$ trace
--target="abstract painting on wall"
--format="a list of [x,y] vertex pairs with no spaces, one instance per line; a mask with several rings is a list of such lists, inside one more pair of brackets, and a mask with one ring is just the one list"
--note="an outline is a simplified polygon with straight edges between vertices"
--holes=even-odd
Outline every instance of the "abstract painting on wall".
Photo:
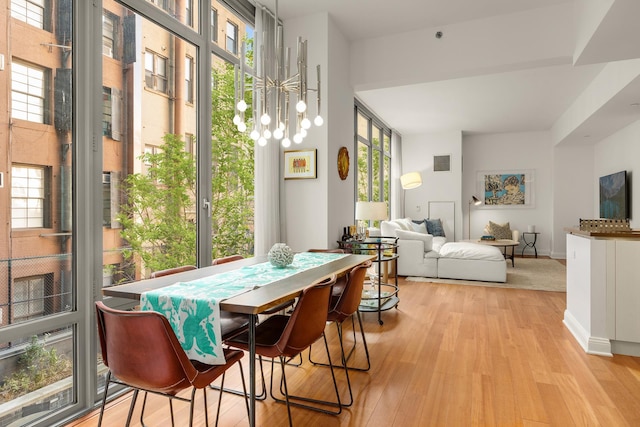
[[510,208],[533,207],[533,191],[534,175],[533,171],[527,170],[521,171],[483,171],[478,173],[479,192],[483,198],[483,206],[487,208]]

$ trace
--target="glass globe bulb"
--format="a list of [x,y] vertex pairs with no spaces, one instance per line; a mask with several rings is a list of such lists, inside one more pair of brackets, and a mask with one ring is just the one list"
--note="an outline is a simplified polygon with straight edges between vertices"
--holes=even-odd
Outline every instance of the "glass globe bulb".
[[299,133],[302,137],[302,138],[306,138],[308,134],[307,130],[305,129],[301,129]]
[[298,134],[295,134],[293,138],[294,143],[299,144],[303,141],[303,139],[302,135]]
[[306,103],[302,100],[300,100],[296,105],[296,111],[300,113],[302,113],[306,111],[307,107]]
[[305,117],[301,122],[300,126],[301,126],[302,129],[309,129],[311,126],[311,121],[307,118]]
[[266,113],[261,116],[260,120],[263,125],[269,125],[271,122],[271,117]]
[[244,133],[247,129],[247,127],[245,123],[244,122],[240,122],[237,126],[237,128],[240,132]]
[[257,141],[258,140],[260,136],[259,132],[255,129],[250,133],[250,138],[255,141]]
[[275,129],[273,133],[273,137],[278,140],[282,139],[284,135],[284,133],[282,129],[278,128],[276,129]]
[[285,124],[282,122],[280,122],[278,126],[278,129],[282,130],[284,133],[285,128]]
[[267,139],[263,137],[260,137],[257,141],[259,146],[263,146],[263,147],[267,145]]
[[265,129],[263,133],[263,137],[267,139],[270,139],[272,136],[272,134],[270,130],[269,129]]
[[324,122],[322,117],[319,115],[317,115],[314,120],[314,124],[317,126],[322,126]]
[[233,118],[233,124],[237,126],[241,121],[240,117],[237,113]]
[[284,148],[287,148],[291,146],[291,140],[288,138],[284,138],[281,143]]
[[238,111],[243,112],[245,112],[247,108],[247,106],[246,102],[242,99],[237,103],[237,107]]

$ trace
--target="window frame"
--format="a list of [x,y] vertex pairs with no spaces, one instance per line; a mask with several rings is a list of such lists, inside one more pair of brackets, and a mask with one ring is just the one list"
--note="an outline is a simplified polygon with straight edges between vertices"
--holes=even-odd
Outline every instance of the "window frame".
[[219,29],[218,16],[218,12],[216,8],[211,8],[211,15],[210,17],[211,21],[210,26],[211,38],[211,42],[215,44],[217,44],[219,39],[218,35]]
[[[47,315],[45,301],[47,297],[47,274],[17,278],[13,280],[11,296],[11,304],[12,308],[11,313],[12,317],[10,321],[14,324],[43,317]],[[15,295],[19,293],[15,291],[23,285],[26,285],[26,292],[21,292],[27,295],[26,299],[16,301]],[[40,295],[34,298],[32,286],[34,280],[40,280],[38,292]],[[16,316],[17,309],[23,306],[27,306],[27,315]],[[32,305],[37,302],[40,306],[40,310],[36,311],[32,311]]]
[[[355,188],[355,201],[382,201],[387,203],[388,214],[391,210],[391,190],[392,138],[392,129],[356,99],[354,104],[354,148],[356,155],[356,163],[354,184]],[[360,158],[360,147],[367,147],[367,163],[366,167],[368,175],[367,179],[366,200],[361,200],[359,188],[359,167],[357,163]],[[360,135],[359,128],[359,116],[366,120],[366,135]],[[374,159],[377,155],[379,159],[378,169],[374,171]],[[378,131],[374,136],[374,129]]]
[[195,61],[193,57],[186,55],[185,58],[185,89],[186,97],[185,102],[188,104],[193,105],[195,100],[195,86],[194,84],[195,80],[195,76],[194,71]]
[[[48,16],[50,15],[50,10],[47,0],[41,0],[37,1],[31,0],[10,0],[10,13],[11,17],[34,27],[49,31],[50,28]],[[31,19],[29,19],[30,15],[29,6],[35,9],[31,9],[31,13],[36,9],[42,12],[35,15],[42,19],[40,21]],[[24,7],[24,13],[13,8],[14,6]],[[35,21],[37,25],[33,25]],[[17,3],[24,3],[24,5]]]
[[[105,10],[103,13],[102,38],[102,53],[103,55],[116,60],[120,59],[119,50],[119,34],[118,30],[120,26],[119,18],[115,15]],[[105,40],[111,40],[111,55],[105,54]],[[109,20],[111,23],[111,34],[105,34],[105,20]]]
[[[51,73],[49,68],[34,65],[28,62],[17,59],[13,59],[11,63],[11,119],[25,120],[36,123],[49,124],[49,120],[50,80]],[[27,106],[25,110],[16,110],[17,97],[24,97],[27,99],[23,103]],[[27,71],[23,73],[18,73],[14,68],[15,66],[24,67]],[[18,81],[16,76],[23,75],[26,81],[22,82]],[[41,78],[35,79],[33,72],[41,73]],[[35,107],[40,110],[36,113],[33,113],[31,107]],[[14,115],[16,111],[20,111],[24,113],[19,116]],[[27,90],[19,90],[18,86],[25,86]],[[38,81],[40,86],[33,84],[32,80]],[[40,105],[32,101],[36,99],[40,101]],[[32,120],[37,117],[42,120]],[[36,94],[36,90],[41,93]]]
[[[167,73],[168,69],[168,58],[165,57],[149,49],[145,49],[145,88],[151,90],[168,95],[169,89],[169,77]],[[148,59],[150,56],[152,60],[151,64],[153,69],[148,69]],[[159,83],[164,82],[164,88],[159,88]],[[163,68],[164,75],[159,73],[159,68]],[[153,84],[149,85],[149,77],[152,83]],[[160,67],[160,63],[165,66]]]
[[[234,55],[238,55],[238,32],[239,30],[238,25],[228,20],[226,21],[225,40],[225,49]],[[229,37],[229,30],[231,27],[233,30],[233,37]],[[232,49],[229,49],[230,42]]]
[[[45,166],[17,164],[12,164],[11,181],[11,230],[24,230],[35,229],[50,228],[51,222],[50,214],[51,210],[51,196],[50,192],[51,174],[51,167]],[[23,168],[29,170],[36,170],[41,171],[42,179],[41,177],[42,185],[39,189],[42,193],[42,197],[30,197],[28,193],[30,193],[31,187],[26,187],[27,193],[26,197],[18,197],[13,195],[15,176],[14,168]],[[16,227],[14,224],[14,200],[26,199],[26,208],[19,208],[29,210],[29,200],[38,200],[42,203],[40,210],[42,214],[42,221],[36,226],[28,226],[30,218],[28,214],[24,219],[28,225],[24,227]],[[29,180],[28,175],[25,179]]]

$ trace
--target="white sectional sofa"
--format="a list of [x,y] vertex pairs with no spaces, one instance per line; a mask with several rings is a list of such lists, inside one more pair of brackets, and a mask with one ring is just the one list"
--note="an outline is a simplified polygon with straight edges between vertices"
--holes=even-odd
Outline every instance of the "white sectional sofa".
[[410,218],[382,221],[380,231],[382,237],[398,237],[398,257],[397,274],[403,276],[412,276],[500,282],[506,282],[506,262],[502,253],[498,248],[471,242],[448,242],[446,237],[429,235],[425,229],[413,223]]

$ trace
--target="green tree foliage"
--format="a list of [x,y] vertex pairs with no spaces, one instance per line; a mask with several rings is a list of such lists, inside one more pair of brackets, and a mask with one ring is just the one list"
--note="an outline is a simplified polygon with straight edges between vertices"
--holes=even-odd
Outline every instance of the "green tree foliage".
[[[214,85],[212,92],[212,162],[213,179],[212,183],[213,193],[212,208],[213,228],[212,232],[213,244],[212,258],[233,254],[253,255],[254,231],[253,225],[254,211],[253,197],[254,193],[254,143],[246,134],[240,133],[232,123],[234,114],[234,67],[228,63],[221,63],[212,67],[212,78]],[[244,98],[248,105],[252,105],[249,90]],[[250,109],[247,109],[245,120],[250,120]]]
[[[141,260],[146,268],[155,271],[180,265],[196,265],[196,164],[192,155],[184,151],[184,143],[178,135],[165,134],[160,152],[142,155],[141,159],[147,166],[147,174],[133,174],[128,176],[122,186],[128,200],[118,217],[122,225],[122,237],[129,243],[130,251],[124,255],[131,257],[132,261]],[[214,86],[212,92],[212,197],[211,206],[212,224],[213,258],[232,254],[253,255],[254,230],[253,226],[254,206],[253,202],[254,186],[254,142],[244,134],[239,132],[233,124],[234,108],[234,68],[230,63],[215,63],[212,69],[212,79]],[[250,106],[251,99],[245,98]]]
[[0,403],[9,401],[25,394],[39,389],[71,375],[72,371],[71,363],[66,357],[57,354],[55,348],[45,349],[45,342],[40,342],[36,336],[33,336],[30,344],[22,355],[18,359],[16,371],[4,378],[2,386],[0,386]]
[[165,134],[160,152],[154,153],[147,153],[141,156],[142,163],[148,165],[147,174],[130,174],[124,182],[124,189],[127,196],[127,203],[123,206],[118,218],[122,226],[121,236],[129,243],[132,253],[125,253],[125,256],[134,254],[142,260],[145,266],[154,271],[185,264],[195,264],[196,259],[195,248],[196,235],[195,212],[196,165],[191,155],[184,151],[184,142],[177,135]]

